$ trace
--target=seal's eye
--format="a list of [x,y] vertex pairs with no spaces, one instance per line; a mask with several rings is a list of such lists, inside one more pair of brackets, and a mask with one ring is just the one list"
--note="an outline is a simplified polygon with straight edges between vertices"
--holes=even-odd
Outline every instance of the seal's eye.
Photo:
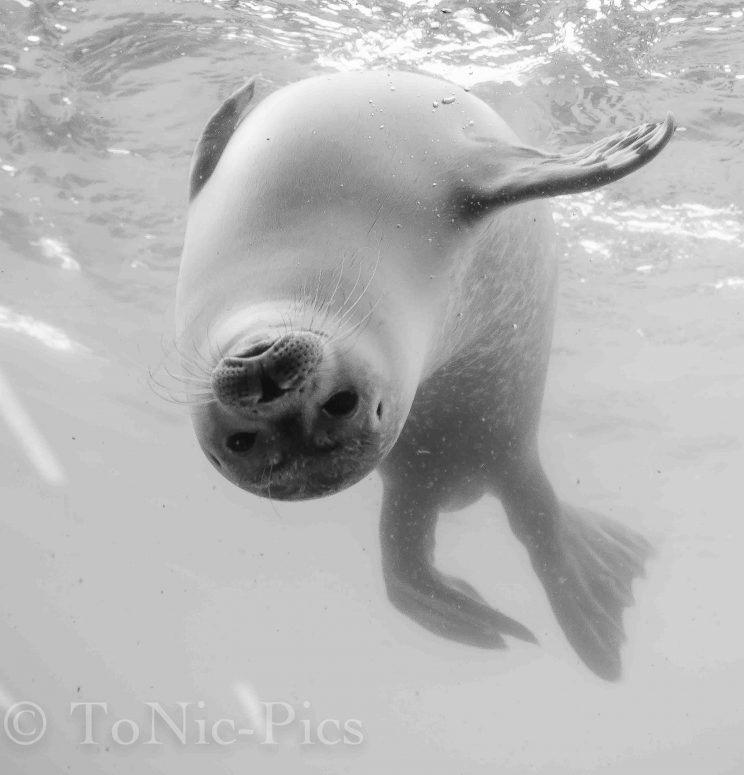
[[340,391],[332,396],[322,407],[327,414],[333,417],[345,417],[351,414],[355,409],[358,403],[358,397],[356,393],[352,391]]
[[239,432],[228,437],[226,441],[226,445],[229,450],[236,453],[244,453],[250,450],[254,445],[257,433]]

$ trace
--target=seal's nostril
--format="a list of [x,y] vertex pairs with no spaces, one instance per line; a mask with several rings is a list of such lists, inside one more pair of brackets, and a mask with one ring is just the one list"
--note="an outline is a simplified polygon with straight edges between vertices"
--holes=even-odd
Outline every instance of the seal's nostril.
[[234,357],[241,358],[253,358],[261,355],[272,347],[273,342],[261,342],[263,343],[256,344],[251,347],[236,354]]
[[383,407],[382,402],[379,402],[376,411],[376,415],[378,419],[382,419],[383,409]]
[[209,453],[208,451],[207,456],[216,468],[220,469],[222,466],[221,462],[217,457],[217,456],[210,452]]
[[227,448],[232,452],[240,454],[247,452],[254,446],[257,434],[256,433],[240,432],[231,435],[227,438],[226,443]]
[[261,384],[262,394],[258,402],[269,402],[284,395],[287,391],[287,390],[280,388],[275,381],[268,376],[264,374],[261,377]]
[[358,402],[358,397],[356,393],[352,391],[340,391],[332,396],[322,407],[327,414],[333,417],[344,417],[348,416],[356,409]]

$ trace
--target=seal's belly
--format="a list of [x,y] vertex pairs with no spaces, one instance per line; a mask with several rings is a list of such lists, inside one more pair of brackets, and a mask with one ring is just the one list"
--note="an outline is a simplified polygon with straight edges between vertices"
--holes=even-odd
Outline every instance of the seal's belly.
[[401,439],[403,445],[415,447],[423,457],[447,454],[449,471],[458,481],[458,492],[463,492],[463,481],[470,481],[465,501],[479,497],[484,486],[476,472],[458,470],[457,460],[471,460],[475,449],[484,460],[497,456],[525,435],[525,427],[536,426],[547,368],[554,314],[557,276],[552,218],[548,208],[540,204],[527,204],[509,208],[493,215],[474,236],[469,258],[453,270],[448,311],[440,338],[443,359],[419,388]]
[[528,364],[523,354],[538,351],[539,361],[548,346],[553,317],[557,269],[554,245],[554,229],[549,208],[541,203],[530,203],[507,208],[494,214],[474,233],[466,251],[453,264],[447,308],[439,338],[441,356],[432,373],[452,362],[460,369],[480,369],[483,374],[506,380],[511,374],[519,383],[535,375],[527,374],[518,379],[518,372]]

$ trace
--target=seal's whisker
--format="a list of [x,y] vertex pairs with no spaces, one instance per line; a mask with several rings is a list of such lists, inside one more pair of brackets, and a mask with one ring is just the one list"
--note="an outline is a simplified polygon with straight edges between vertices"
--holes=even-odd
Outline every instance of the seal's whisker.
[[198,366],[185,359],[184,358],[179,366],[186,375],[176,375],[167,370],[167,372],[170,376],[176,379],[184,379],[190,381],[200,382],[203,384],[212,384],[208,374],[201,372]]
[[324,278],[322,269],[319,269],[317,273],[317,278],[315,284],[315,294],[311,306],[312,312],[310,315],[310,331],[315,330],[317,317],[321,312],[323,308],[321,301],[321,296],[323,289]]
[[[335,270],[327,272],[327,281],[325,287],[324,297],[317,303],[317,309],[322,321],[327,321],[330,310],[338,298],[339,289],[341,286],[342,276],[335,277]],[[346,257],[342,256],[342,262],[346,262]]]
[[294,310],[299,309],[299,305],[302,300],[308,297],[307,283],[306,279],[303,275],[303,277],[299,292],[294,294],[293,299]]
[[284,313],[281,314],[282,328],[282,336],[286,336],[293,332],[293,328],[291,322]]
[[384,201],[381,201],[375,214],[375,216],[370,226],[367,231],[367,234],[370,234],[376,223],[380,215],[384,205]]
[[381,293],[370,307],[369,311],[360,320],[349,325],[345,330],[342,328],[337,330],[331,338],[331,341],[340,342],[352,334],[361,327],[366,326],[375,310],[383,298]]
[[[209,392],[213,390],[212,384],[208,381],[200,380],[193,378],[185,377],[187,378],[181,378],[181,381],[185,386],[195,390],[202,390],[205,392]],[[177,380],[179,378],[173,377]]]
[[[160,367],[160,371],[165,373],[170,380],[179,385],[198,385],[201,383],[204,387],[208,387],[206,384],[201,382],[202,378],[201,375],[183,374],[174,373],[167,364],[163,363]],[[156,393],[162,397],[166,397],[171,393],[172,387],[160,380],[151,369],[148,369],[148,374],[150,386]]]
[[347,317],[348,317],[367,292],[374,279],[381,260],[381,249],[378,244],[378,252],[376,260],[371,273],[364,287],[355,302],[345,311],[343,316],[340,318],[339,323],[343,321]]
[[[372,304],[369,310],[361,320],[350,325],[344,331],[333,331],[325,344],[329,345],[333,344],[336,354],[340,356],[345,356],[352,351],[358,339],[369,324],[372,319],[373,314],[377,306],[382,298],[381,294],[376,301]],[[329,375],[335,372],[335,366],[326,366],[323,360],[317,369],[317,373],[322,376]]]
[[169,402],[179,405],[195,407],[204,407],[216,402],[216,400],[213,396],[209,397],[206,396],[194,398],[191,394],[187,394],[182,397],[171,395],[163,398]]
[[207,386],[211,385],[211,372],[203,365],[183,355],[179,364],[182,374],[176,375],[168,372],[169,376],[177,380]]
[[292,303],[290,307],[290,310],[293,315],[298,315],[302,309],[302,301],[309,297],[306,277],[303,276],[302,282],[300,286],[299,290],[293,290]]
[[195,357],[190,356],[185,353],[179,351],[178,354],[181,364],[182,365],[186,364],[198,372],[201,372],[203,376],[207,376],[209,372],[201,362]]
[[184,344],[177,339],[173,344],[173,349],[182,361],[188,361],[206,372],[210,371],[205,366],[206,362],[202,354],[198,350],[194,341],[192,340],[190,345],[192,353],[187,352],[184,346]]
[[259,485],[261,490],[266,492],[266,496],[270,503],[273,510],[277,517],[281,517],[276,507],[275,501],[271,494],[271,486],[273,475],[274,464],[270,462],[265,466],[263,468],[260,477],[260,483]]
[[157,377],[155,375],[152,369],[148,368],[148,383],[151,390],[160,398],[164,400],[171,401],[172,397],[172,391],[170,387],[166,385]]
[[[216,364],[220,363],[227,353],[227,343],[220,345],[213,336],[216,320],[212,320],[208,326],[206,332],[206,346],[209,356],[209,361],[197,347],[195,342],[193,342],[194,353],[200,358],[204,360],[206,364]],[[211,375],[213,369],[211,365],[208,365],[206,371]]]
[[191,403],[189,396],[193,394],[195,389],[203,389],[206,396],[209,392],[207,384],[200,384],[201,377],[182,373],[174,373],[168,363],[163,360],[156,369],[148,368],[147,370],[149,387],[159,398],[170,403],[185,404]]
[[338,272],[338,277],[335,285],[327,301],[326,305],[326,309],[330,309],[336,294],[339,289],[344,275],[344,271],[346,258],[346,253],[342,253],[341,259],[341,263]]
[[[208,370],[200,363],[185,352],[181,342],[175,340],[166,348],[162,341],[163,357],[154,370],[149,370],[149,380],[151,388],[161,396],[165,397],[156,387],[168,392],[171,388],[159,375],[163,374],[167,375],[168,379],[179,384],[197,383],[202,381],[206,382],[208,378]],[[183,373],[174,373],[169,365],[169,361],[175,362]]]
[[207,355],[206,355],[198,350],[195,342],[193,346],[194,350],[194,354],[198,359],[203,359],[205,363],[210,361],[213,363],[219,363],[222,359],[222,354],[217,344],[209,335],[209,331],[207,331],[207,336],[206,345]]
[[314,296],[311,304],[311,308],[313,312],[311,316],[310,327],[312,328],[313,325],[314,315],[319,306],[319,299],[322,286],[322,269],[319,269],[317,273]]
[[196,405],[200,403],[207,403],[215,400],[212,391],[207,386],[203,386],[198,389],[193,389],[195,384],[179,375],[174,375],[168,369],[163,367],[167,374],[175,381],[185,385],[177,391],[163,383],[148,369],[149,380],[150,386],[157,395],[162,399],[171,403],[187,405]]
[[212,390],[212,386],[211,381],[188,374],[169,374],[169,376],[176,382],[187,388],[195,390],[202,390],[207,392]]
[[[355,281],[354,285],[347,296],[342,300],[338,310],[334,311],[332,307],[342,286],[342,282],[345,275],[346,262],[349,255],[353,256],[355,252],[348,253],[344,251],[341,255],[341,263],[337,270],[337,277],[328,297],[321,303],[317,305],[318,310],[323,317],[323,322],[327,323],[342,314],[342,311],[348,302],[357,286],[362,272],[363,267],[361,261],[359,265],[359,272]],[[330,277],[329,288],[333,278],[333,271]]]
[[204,345],[199,346],[194,338],[190,343],[190,349],[197,362],[204,362],[205,364],[211,361],[215,363],[219,361],[218,357],[219,353],[216,351],[214,342],[212,336],[214,321],[211,321],[206,329]]
[[273,469],[274,465],[271,463],[269,470],[269,476],[267,484],[267,488],[268,498],[272,509],[276,516],[281,517],[276,507],[275,501],[271,494],[271,485],[273,474]]
[[342,317],[345,315],[345,308],[354,294],[361,278],[363,269],[363,263],[360,259],[359,264],[359,269],[353,285],[346,295],[336,314]]
[[345,356],[353,350],[359,338],[365,330],[371,319],[371,310],[370,314],[363,319],[356,327],[349,331],[345,332],[343,336],[336,340],[337,353],[341,356]]
[[374,309],[372,309],[360,320],[349,324],[345,327],[335,332],[331,341],[335,344],[339,344],[343,343],[362,328],[368,321]]

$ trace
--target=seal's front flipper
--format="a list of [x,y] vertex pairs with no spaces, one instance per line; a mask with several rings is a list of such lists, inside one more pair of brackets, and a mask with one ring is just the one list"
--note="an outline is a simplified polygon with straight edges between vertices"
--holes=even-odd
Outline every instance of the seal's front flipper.
[[[630,130],[618,133],[573,153],[555,154],[521,146],[509,146],[491,150],[480,149],[480,160],[486,171],[492,170],[493,184],[486,180],[464,194],[463,209],[475,217],[496,208],[531,199],[574,193],[590,190],[614,181],[640,168],[656,156],[668,143],[675,131],[675,121],[669,113],[664,122],[643,124]],[[488,158],[489,152],[499,157],[493,161]]]
[[489,606],[467,582],[441,574],[433,565],[434,535],[438,513],[434,505],[426,503],[425,495],[408,491],[386,483],[381,525],[381,535],[383,570],[389,598],[398,609],[425,628],[443,637],[482,648],[503,648],[505,635],[536,643],[536,637],[524,626]]
[[604,679],[617,680],[621,673],[620,648],[625,639],[622,623],[623,609],[633,603],[632,581],[644,574],[644,566],[653,550],[644,538],[613,520],[560,503],[540,467],[513,477],[503,488],[501,496],[513,529],[528,550],[533,565],[544,587],[554,612],[569,641],[587,666]]
[[189,198],[193,199],[199,192],[212,174],[230,138],[241,121],[246,115],[255,90],[255,79],[252,79],[226,99],[208,121],[196,146],[192,160],[189,176]]

